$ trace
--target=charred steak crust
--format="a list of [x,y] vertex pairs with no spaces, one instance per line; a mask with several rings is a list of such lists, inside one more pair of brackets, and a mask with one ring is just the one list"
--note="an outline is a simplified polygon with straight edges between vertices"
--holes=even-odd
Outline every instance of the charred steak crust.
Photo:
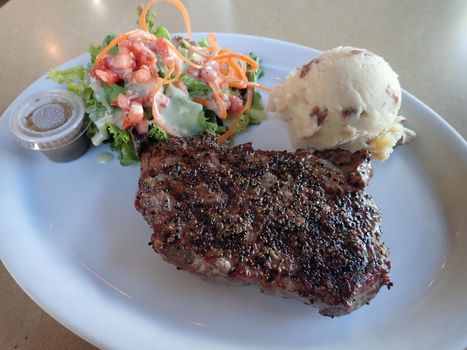
[[296,297],[319,308],[321,314],[331,316],[344,315],[369,302],[383,285],[391,286],[389,275],[390,263],[387,250],[381,239],[380,225],[381,215],[370,196],[363,191],[361,182],[352,180],[358,167],[370,169],[365,163],[370,159],[362,154],[348,172],[324,159],[305,151],[285,152],[254,150],[250,144],[242,144],[230,149],[217,144],[214,138],[204,135],[192,138],[172,138],[144,151],[141,156],[141,172],[135,206],[153,228],[151,240],[154,250],[170,263],[210,280],[239,284],[257,284],[263,292]]

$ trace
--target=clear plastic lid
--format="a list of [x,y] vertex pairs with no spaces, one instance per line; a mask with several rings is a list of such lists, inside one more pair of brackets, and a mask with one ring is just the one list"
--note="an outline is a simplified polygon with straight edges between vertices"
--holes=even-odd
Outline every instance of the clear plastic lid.
[[71,92],[64,90],[48,90],[33,95],[25,99],[13,112],[10,117],[10,128],[20,144],[27,149],[40,150],[52,150],[66,145],[72,142],[82,134],[82,129],[84,118],[84,106],[83,101]]

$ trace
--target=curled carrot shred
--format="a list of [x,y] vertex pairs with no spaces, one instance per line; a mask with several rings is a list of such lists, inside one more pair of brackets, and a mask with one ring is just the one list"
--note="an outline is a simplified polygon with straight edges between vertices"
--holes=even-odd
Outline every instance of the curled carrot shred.
[[206,107],[210,106],[209,105],[209,101],[207,99],[199,98],[193,98],[192,100],[195,102],[200,104]]
[[253,72],[257,70],[258,68],[258,64],[256,61],[245,55],[240,53],[235,53],[231,52],[229,53],[221,54],[216,56],[214,59],[217,60],[230,57],[235,57],[242,60],[243,61],[247,62],[251,67],[248,71],[249,72]]
[[165,81],[167,81],[167,78],[171,79],[170,78],[173,73],[175,69],[175,63],[171,63],[173,64],[170,64],[169,69],[165,75],[165,78],[162,79]]
[[242,114],[246,111],[251,108],[253,97],[253,90],[252,88],[248,88],[247,91],[247,99],[245,104],[242,110],[241,114]]
[[233,57],[230,57],[228,60],[229,63],[235,73],[237,79],[239,79],[242,81],[248,81],[248,80],[242,68],[236,61]]
[[218,105],[219,109],[219,118],[224,119],[228,118],[227,117],[227,113],[222,97],[221,98],[221,93],[219,89],[214,83],[210,82],[209,81],[209,86],[211,87],[213,94],[215,100]]
[[247,86],[250,87],[261,89],[266,91],[271,92],[272,90],[272,89],[263,85],[261,85],[257,83],[247,83]]
[[[166,78],[163,83],[165,85],[171,84],[172,83],[178,81],[182,73],[182,69],[180,67],[178,63],[175,64],[171,66],[172,68],[175,67],[175,68],[171,70],[169,68],[169,73],[167,73]],[[174,78],[170,78],[170,77],[175,69],[175,73],[176,71]]]
[[218,44],[216,35],[212,33],[209,33],[208,35],[208,39],[211,44],[212,51],[213,51],[216,56],[220,50],[220,48]]
[[169,45],[177,56],[186,63],[198,69],[202,68],[203,67],[191,61],[181,53],[179,51],[175,46],[175,45],[168,40],[167,41]]
[[235,87],[233,88],[243,89],[247,88],[247,84],[245,82],[237,80],[238,79],[232,79],[228,81],[229,88],[230,87]]
[[129,33],[125,33],[116,37],[99,53],[96,57],[94,65],[95,65],[100,62],[103,58],[113,47],[117,45],[121,42],[128,39],[129,37]]
[[252,88],[248,88],[247,91],[247,99],[243,108],[241,112],[237,115],[235,120],[229,129],[223,134],[217,138],[218,143],[222,144],[223,143],[234,134],[239,124],[241,116],[242,116],[244,112],[250,108],[251,108],[253,97],[253,92]]
[[189,15],[184,5],[178,0],[149,0],[147,4],[143,8],[140,15],[139,20],[139,27],[146,32],[150,31],[148,29],[146,20],[147,14],[152,5],[157,2],[162,1],[169,3],[175,6],[182,15],[184,19],[186,29],[188,37],[191,41],[192,36],[191,27],[191,23]]
[[189,48],[191,51],[205,58],[209,59],[211,55],[210,53],[206,53],[191,45],[190,44]]
[[240,113],[239,115],[237,115],[235,120],[230,128],[223,134],[217,138],[217,142],[221,144],[226,142],[228,138],[232,136],[237,128],[239,124],[241,115]]
[[220,73],[224,75],[224,76],[228,76],[230,72],[230,66],[226,63],[222,63],[219,68]]

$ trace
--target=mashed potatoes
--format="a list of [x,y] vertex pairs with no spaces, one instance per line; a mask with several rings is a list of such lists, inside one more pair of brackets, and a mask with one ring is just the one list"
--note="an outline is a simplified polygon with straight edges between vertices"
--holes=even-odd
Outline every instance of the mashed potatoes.
[[339,47],[325,52],[290,74],[282,84],[276,85],[270,95],[269,109],[277,113],[289,123],[289,133],[293,146],[297,148],[311,148],[320,150],[334,148],[340,148],[352,151],[369,148],[376,159],[383,160],[388,158],[397,142],[413,138],[415,134],[402,125],[404,118],[398,115],[401,102],[401,89],[397,75],[383,58],[365,50],[349,47]]

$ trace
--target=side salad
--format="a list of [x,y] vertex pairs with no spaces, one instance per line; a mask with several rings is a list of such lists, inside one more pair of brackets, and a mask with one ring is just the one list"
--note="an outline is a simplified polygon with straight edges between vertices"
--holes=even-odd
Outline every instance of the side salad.
[[138,162],[138,153],[147,146],[165,140],[171,136],[190,136],[205,132],[217,136],[220,143],[228,142],[234,134],[243,131],[250,125],[259,123],[265,118],[261,96],[255,89],[269,89],[258,84],[258,79],[263,75],[258,57],[253,54],[245,55],[220,47],[214,34],[198,42],[192,41],[190,20],[184,5],[178,0],[163,0],[174,5],[184,17],[188,38],[172,37],[166,28],[155,24],[155,14],[149,9],[157,0],[150,0],[145,6],[139,8],[139,28],[117,36],[110,34],[105,37],[101,44],[89,46],[90,64],[86,67],[79,66],[63,70],[50,69],[47,77],[61,84],[66,84],[68,90],[79,96],[84,102],[87,115],[91,122],[87,134],[96,146],[102,143],[110,143],[111,148],[118,153],[122,166]]

